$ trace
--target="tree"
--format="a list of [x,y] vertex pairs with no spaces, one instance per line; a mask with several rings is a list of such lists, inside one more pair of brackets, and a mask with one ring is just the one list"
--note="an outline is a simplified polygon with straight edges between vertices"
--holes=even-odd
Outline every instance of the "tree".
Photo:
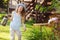
[[0,7],[3,8],[4,6],[4,2],[3,4],[4,0],[0,0]]
[[7,1],[9,0],[0,0],[0,8],[7,8]]

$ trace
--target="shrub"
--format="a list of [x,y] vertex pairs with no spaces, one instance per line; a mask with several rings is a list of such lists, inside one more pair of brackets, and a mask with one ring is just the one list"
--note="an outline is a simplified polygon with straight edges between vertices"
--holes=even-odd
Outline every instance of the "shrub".
[[52,11],[53,9],[58,10],[60,9],[60,4],[58,0],[52,0],[51,3],[53,3],[49,6],[43,6],[39,4],[36,4],[35,9],[36,10],[40,11],[42,13],[49,12],[47,11]]
[[54,34],[51,29],[46,27],[45,25],[44,27],[43,25],[42,30],[42,32],[40,27],[40,29],[36,27],[37,28],[32,28],[32,31],[31,29],[29,33],[30,35],[27,34],[26,37],[27,40],[57,40],[57,38]]
[[25,22],[26,23],[26,27],[32,27],[35,22],[36,21],[32,19]]

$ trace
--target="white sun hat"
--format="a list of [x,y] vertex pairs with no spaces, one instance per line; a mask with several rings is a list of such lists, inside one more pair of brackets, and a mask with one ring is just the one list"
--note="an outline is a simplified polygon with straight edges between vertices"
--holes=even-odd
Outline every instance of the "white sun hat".
[[22,6],[26,12],[27,9],[26,8],[26,5],[22,3],[18,3],[20,4],[17,4],[16,9],[20,6]]

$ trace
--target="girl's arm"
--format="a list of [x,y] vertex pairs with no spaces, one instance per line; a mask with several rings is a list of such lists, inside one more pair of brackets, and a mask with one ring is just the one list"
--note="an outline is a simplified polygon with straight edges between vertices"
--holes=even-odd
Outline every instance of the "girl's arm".
[[14,15],[14,11],[13,10],[12,14],[8,14],[8,19],[12,21]]
[[11,16],[10,18],[8,14],[8,19],[12,21],[13,17],[12,18],[12,14],[9,15]]

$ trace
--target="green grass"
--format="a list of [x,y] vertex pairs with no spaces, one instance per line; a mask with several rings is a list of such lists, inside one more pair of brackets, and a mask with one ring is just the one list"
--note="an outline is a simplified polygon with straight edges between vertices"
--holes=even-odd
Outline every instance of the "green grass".
[[[38,33],[40,31],[40,26],[31,26],[30,24],[29,27],[27,27],[27,30],[24,32],[23,27],[21,27],[21,31],[22,31],[22,40],[28,40],[29,36],[32,36],[30,37],[31,38],[31,37],[35,37],[35,36],[33,36],[35,34],[37,36],[36,33]],[[0,40],[10,40],[10,28],[9,25],[4,26],[0,25]],[[42,38],[48,37],[46,39],[49,39],[50,40],[48,36],[51,36],[51,38],[53,38],[54,34],[53,35],[51,35],[52,34],[52,28],[46,27],[46,26],[44,26],[42,27],[43,37]],[[15,39],[17,40],[17,35],[15,35]],[[34,34],[32,35],[32,31]],[[41,34],[41,32],[39,34]],[[44,37],[44,35],[46,36]],[[40,35],[39,37],[41,37]],[[35,33],[35,32],[37,32]],[[28,25],[27,25],[28,26]],[[30,26],[31,26],[31,27]],[[39,31],[38,30],[39,30]],[[38,37],[37,38],[38,38]]]
[[4,26],[4,27],[0,25],[0,40],[9,40],[9,36],[10,38],[9,33],[9,27],[8,26]]
[[[10,27],[8,26],[4,26],[0,25],[0,40],[10,40]],[[16,38],[14,39],[17,39],[17,35]],[[23,34],[24,34],[24,33],[23,32]],[[23,38],[22,37],[22,39],[23,39]]]
[[7,14],[2,14],[4,13],[1,14],[0,12],[0,21],[3,19],[1,18]]
[[[9,25],[4,26],[0,25],[0,40],[10,40],[10,29]],[[22,40],[26,40],[25,37],[28,33],[29,35],[29,30],[31,30],[31,28],[25,28],[28,30],[24,32],[23,26],[22,28],[21,26],[22,36]],[[15,33],[15,39],[17,40],[17,35]]]

